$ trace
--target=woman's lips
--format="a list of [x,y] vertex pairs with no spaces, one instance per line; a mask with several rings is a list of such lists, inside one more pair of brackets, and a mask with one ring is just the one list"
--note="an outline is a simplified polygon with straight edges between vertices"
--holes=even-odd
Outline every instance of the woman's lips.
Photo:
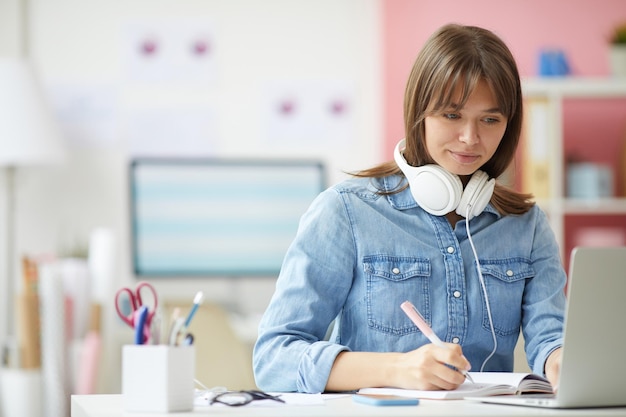
[[458,162],[462,164],[472,164],[476,162],[479,158],[479,155],[466,153],[452,152],[452,157]]

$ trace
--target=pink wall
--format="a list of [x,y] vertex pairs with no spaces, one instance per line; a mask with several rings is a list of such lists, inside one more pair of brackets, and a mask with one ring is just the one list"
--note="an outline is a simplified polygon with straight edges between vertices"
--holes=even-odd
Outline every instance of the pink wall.
[[[508,44],[517,60],[522,78],[538,75],[538,54],[542,48],[558,48],[564,50],[574,76],[609,76],[608,38],[611,31],[619,22],[626,22],[626,0],[382,0],[384,37],[383,41],[385,114],[384,125],[384,159],[390,159],[395,143],[404,136],[402,103],[406,80],[416,54],[429,35],[443,24],[452,22],[482,26],[496,32]],[[626,192],[626,163],[621,159],[626,145],[626,99],[607,100],[568,100],[564,105],[564,149],[566,154],[576,154],[590,161],[611,164],[615,174],[615,194],[623,197]],[[576,230],[585,227],[600,227],[621,228],[626,235],[626,215],[595,216],[567,216],[564,251],[567,255],[577,243],[574,239]],[[566,256],[565,265],[569,262]]]
[[[626,22],[626,0],[474,0],[470,1],[456,0],[383,0],[384,55],[385,99],[385,157],[390,158],[393,147],[398,139],[403,137],[402,100],[406,80],[415,56],[426,39],[435,29],[446,23],[453,22],[482,26],[494,31],[506,41],[515,56],[522,76],[532,76],[537,74],[538,54],[542,48],[557,47],[565,51],[574,75],[583,76],[604,76],[609,74],[607,39],[613,27],[620,22]],[[620,116],[623,122],[622,128],[626,128],[623,110]],[[577,131],[576,127],[568,124],[567,129]],[[599,136],[603,132],[594,132]]]

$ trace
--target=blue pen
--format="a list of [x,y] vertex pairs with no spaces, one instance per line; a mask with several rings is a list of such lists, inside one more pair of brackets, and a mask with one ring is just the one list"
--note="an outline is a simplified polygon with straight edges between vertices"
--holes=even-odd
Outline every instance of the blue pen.
[[203,299],[203,295],[202,291],[199,291],[194,298],[194,304],[185,321],[184,326],[185,330],[189,325],[199,306],[202,303]]
[[148,310],[147,306],[142,306],[134,313],[136,314],[135,323],[135,344],[144,344],[144,327],[146,326],[146,322],[148,315]]

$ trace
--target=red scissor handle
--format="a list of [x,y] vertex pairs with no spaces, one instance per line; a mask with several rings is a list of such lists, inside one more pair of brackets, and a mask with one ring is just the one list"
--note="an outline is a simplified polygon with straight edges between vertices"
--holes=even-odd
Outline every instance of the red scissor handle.
[[[146,288],[150,291],[152,300],[154,301],[154,305],[150,309],[153,315],[158,306],[158,300],[157,293],[154,287],[148,282],[142,281],[137,284],[135,291],[135,295],[137,307],[138,308],[144,304],[144,302],[141,294],[143,289]],[[145,289],[144,292],[145,294]]]
[[[115,303],[116,311],[119,317],[128,325],[134,329],[134,314],[138,307],[136,298],[134,293],[131,289],[127,287],[123,287],[118,290],[115,297]],[[131,310],[129,315],[124,314],[120,307],[120,299],[125,293],[128,298],[130,304]]]
[[[144,341],[146,342],[151,338],[150,330],[150,326],[158,305],[158,299],[156,290],[150,283],[143,281],[137,284],[134,291],[127,287],[123,287],[118,290],[115,298],[116,310],[119,317],[128,325],[132,328],[135,328],[137,320],[137,314],[136,313],[140,307],[144,305],[144,301],[142,297],[142,293],[147,291],[151,292],[150,297],[154,303],[153,307],[148,307],[148,315],[145,322],[144,331]],[[131,309],[130,315],[124,315],[120,306],[120,299],[124,294],[128,297]]]

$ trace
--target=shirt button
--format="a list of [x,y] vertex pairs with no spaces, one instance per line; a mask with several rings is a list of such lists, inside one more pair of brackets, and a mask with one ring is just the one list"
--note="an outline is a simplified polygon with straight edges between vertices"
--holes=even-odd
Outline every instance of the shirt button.
[[507,269],[506,274],[508,277],[512,277],[514,274],[512,270],[508,270]]
[[392,273],[396,275],[400,273],[400,272],[399,268],[395,267],[392,269]]
[[452,343],[457,344],[461,341],[460,340],[458,337],[454,337],[452,340]]
[[458,291],[454,291],[453,296],[456,298],[460,298],[461,296],[461,292],[457,290]]
[[454,253],[455,250],[453,246],[452,248],[451,246],[447,248],[447,252],[450,254]]

